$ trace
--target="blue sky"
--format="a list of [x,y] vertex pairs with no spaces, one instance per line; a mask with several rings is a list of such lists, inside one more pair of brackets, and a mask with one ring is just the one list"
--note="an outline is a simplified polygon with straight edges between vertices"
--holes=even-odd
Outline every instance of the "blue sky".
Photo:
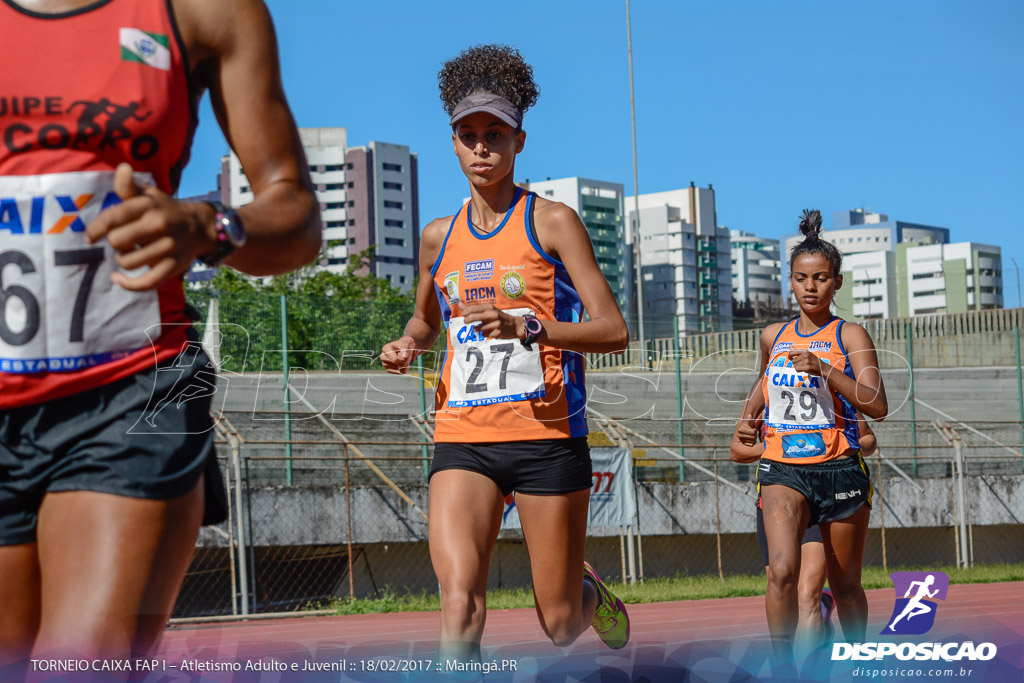
[[[793,231],[803,207],[821,208],[828,229],[833,211],[864,207],[895,219],[948,227],[953,241],[975,240],[1003,246],[1005,305],[1019,304],[1011,255],[1024,268],[1024,220],[1020,206],[1024,184],[1024,2],[919,0],[839,2],[670,1],[636,0],[631,2],[640,192],[655,192],[689,185],[715,185],[719,224],[773,237]],[[453,212],[468,190],[451,151],[450,130],[437,96],[436,73],[441,63],[472,43],[503,42],[517,46],[532,65],[542,93],[537,106],[526,115],[527,146],[517,163],[516,180],[579,176],[621,182],[633,193],[624,1],[526,0],[517,3],[412,1],[271,0],[287,95],[299,126],[345,126],[350,146],[374,140],[406,144],[419,156],[421,222]],[[184,196],[212,190],[226,144],[204,99],[191,161],[179,192]]]

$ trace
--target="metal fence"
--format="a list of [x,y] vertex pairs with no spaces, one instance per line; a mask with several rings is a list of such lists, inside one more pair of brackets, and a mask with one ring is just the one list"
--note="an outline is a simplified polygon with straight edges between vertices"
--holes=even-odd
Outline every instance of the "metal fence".
[[[427,467],[432,451],[431,409],[439,357],[427,355],[409,376],[387,376],[373,360],[383,343],[399,335],[407,313],[402,307],[260,297],[221,298],[218,324],[222,367],[215,404],[218,449],[229,490],[231,515],[226,524],[203,530],[174,614],[178,616],[238,615],[308,609],[337,597],[368,597],[438,590],[426,545]],[[1021,309],[887,322],[868,328],[878,346],[890,407],[889,418],[873,425],[880,451],[870,461],[876,492],[865,562],[880,566],[1024,562],[1024,408],[1019,357]],[[635,523],[621,529],[591,529],[587,558],[608,578],[626,581],[681,574],[749,574],[763,571],[754,535],[754,467],[730,462],[727,447],[743,400],[755,376],[759,336],[753,331],[653,340],[620,356],[587,356],[588,411],[593,445],[620,444],[632,449],[638,507]],[[520,532],[503,529],[492,560],[490,587],[528,587],[530,566]]]
[[[346,441],[325,427],[295,437],[292,457],[282,456],[280,439],[246,439],[236,416],[222,420],[222,451],[229,453],[225,468],[232,493],[232,520],[213,531],[205,530],[174,614],[181,616],[275,612],[316,608],[335,598],[368,597],[437,591],[428,553],[423,444],[419,441]],[[942,421],[878,425],[880,454],[869,458],[875,493],[865,564],[889,567],[1024,562],[1024,453],[999,444],[1019,436],[1019,422],[971,423],[980,435]],[[627,428],[612,420],[594,430],[596,446],[611,443],[605,432],[632,449],[634,481],[638,502],[635,523],[621,529],[591,529],[587,557],[612,580],[632,581],[684,574],[749,574],[761,571],[754,533],[756,492],[753,466],[732,463],[720,429],[708,434],[707,425],[685,424],[686,443],[657,440],[660,426],[648,419]],[[492,563],[490,587],[529,587],[529,564],[520,531],[502,529]],[[920,437],[916,446],[899,437],[914,429]]]

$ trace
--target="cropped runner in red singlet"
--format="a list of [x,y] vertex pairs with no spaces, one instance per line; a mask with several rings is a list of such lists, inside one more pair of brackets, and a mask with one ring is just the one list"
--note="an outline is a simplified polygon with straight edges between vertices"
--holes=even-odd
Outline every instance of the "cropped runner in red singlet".
[[[868,605],[861,583],[861,569],[873,488],[862,456],[856,412],[879,421],[886,416],[888,408],[873,342],[863,327],[837,318],[829,311],[834,293],[842,284],[841,255],[834,245],[820,238],[821,218],[819,211],[805,211],[799,227],[806,237],[790,255],[790,282],[801,312],[794,320],[767,326],[761,336],[761,364],[759,376],[746,401],[735,439],[748,446],[754,445],[758,415],[764,411],[765,445],[757,470],[769,559],[766,613],[777,657],[784,661],[792,657],[794,634],[813,637],[809,631],[796,632],[798,621],[798,583],[801,571],[801,541],[808,526],[820,525],[829,583],[846,640],[864,640]],[[799,643],[798,654],[816,643]]]
[[513,491],[529,553],[538,615],[546,634],[558,646],[570,645],[590,624],[612,649],[625,646],[630,625],[624,607],[583,560],[592,476],[586,425],[582,352],[621,352],[628,344],[628,332],[608,284],[599,269],[585,228],[576,213],[562,204],[545,200],[514,185],[514,162],[525,143],[522,116],[538,97],[531,68],[512,47],[492,45],[471,48],[445,64],[439,75],[441,95],[450,119],[455,154],[470,185],[471,200],[450,217],[434,220],[424,229],[419,258],[420,274],[415,311],[402,338],[384,346],[381,360],[389,372],[404,373],[417,354],[431,348],[439,333],[446,333],[447,347],[435,403],[435,448],[429,488],[429,538],[431,558],[442,592],[440,657],[477,660],[485,618],[488,566],[501,522],[503,498]]
[[[259,275],[286,272],[314,259],[320,245],[319,217],[298,135],[281,88],[269,14],[258,0],[0,0],[0,143],[0,605],[0,662],[44,654],[121,659],[146,653],[160,636],[189,561],[204,511],[203,485],[213,459],[209,396],[145,414],[150,401],[173,400],[174,375],[214,386],[187,317],[181,276],[198,257]],[[223,130],[242,162],[257,198],[242,209],[179,202],[172,198],[189,154],[199,98],[207,87]]]

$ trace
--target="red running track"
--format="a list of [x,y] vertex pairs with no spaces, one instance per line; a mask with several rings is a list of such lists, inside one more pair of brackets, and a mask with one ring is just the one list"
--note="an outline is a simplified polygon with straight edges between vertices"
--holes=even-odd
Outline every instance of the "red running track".
[[[618,652],[609,650],[589,631],[567,650],[556,648],[545,638],[533,609],[489,611],[483,643],[483,659],[515,659],[518,669],[508,680],[591,680],[589,673],[600,676],[594,680],[684,680],[684,668],[692,681],[730,680],[738,662],[750,657],[752,644],[768,647],[763,597],[750,597],[628,605],[632,628],[630,644]],[[189,660],[222,661],[279,660],[289,662],[347,662],[346,666],[366,667],[366,660],[393,660],[402,668],[421,666],[412,661],[432,659],[440,620],[436,612],[423,612],[322,617],[310,617],[169,628],[157,655],[171,664]],[[951,585],[946,600],[939,604],[934,628],[925,636],[905,637],[916,642],[954,640],[992,641],[1000,644],[1000,656],[1019,672],[1024,669],[1024,610],[1024,582],[991,584]],[[234,680],[434,680],[417,674],[376,674],[347,669],[345,673],[300,676],[277,674],[278,678],[234,676]],[[892,588],[868,591],[870,615],[867,640],[892,640],[878,635],[893,610],[895,596]],[[747,671],[760,669],[755,655]],[[215,676],[202,680],[233,680]],[[758,676],[736,680],[763,680]],[[486,681],[503,679],[489,675]]]

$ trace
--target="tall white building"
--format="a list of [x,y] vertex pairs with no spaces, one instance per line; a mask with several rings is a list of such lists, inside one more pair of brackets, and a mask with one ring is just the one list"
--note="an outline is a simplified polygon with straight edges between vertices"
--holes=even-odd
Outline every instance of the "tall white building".
[[835,306],[838,315],[857,319],[910,316],[927,314],[952,313],[1003,307],[1001,247],[971,242],[960,243],[916,245],[912,243],[897,244],[895,251],[864,252],[843,257],[843,287],[836,293]]
[[[341,274],[346,269],[349,256],[372,246],[376,248],[369,264],[377,277],[386,278],[396,286],[406,289],[411,286],[416,272],[416,252],[419,240],[417,171],[416,158],[406,146],[373,141],[363,147],[347,148],[346,128],[341,127],[324,128],[299,128],[300,135],[320,209],[326,258],[320,265],[327,270]],[[241,206],[252,201],[253,194],[237,156],[232,152],[223,163],[227,204]]]
[[[348,253],[347,247],[346,176],[345,171],[346,129],[342,127],[327,128],[303,128],[299,131],[317,198],[320,205],[324,244],[327,248],[328,263],[324,267],[335,272],[342,272]],[[228,204],[236,207],[250,203],[253,199],[253,193],[236,154],[232,151],[226,159],[225,172]]]
[[896,252],[879,250],[852,254],[843,257],[842,271],[844,279],[842,288],[836,293],[835,302],[836,314],[847,319],[868,319],[896,317],[899,309],[898,292],[898,280],[896,276]]
[[[948,228],[891,220],[884,214],[856,209],[832,213],[833,226],[823,230],[820,237],[836,246],[845,257],[861,253],[883,250],[894,251],[899,244],[920,245],[949,243],[950,233]],[[781,262],[783,295],[795,305],[789,282],[789,257],[793,250],[805,237],[799,233],[791,233],[782,236],[784,247],[783,258]]]
[[[672,336],[672,318],[678,318],[681,335],[733,330],[731,272],[729,230],[717,226],[714,189],[696,187],[691,183],[689,188],[639,195],[640,249],[646,338]],[[636,219],[634,197],[627,197],[626,202],[628,225],[632,226]],[[632,255],[632,228],[627,235],[627,244]]]
[[934,313],[951,313],[1003,307],[1001,251],[999,246],[968,242],[897,248],[897,272],[901,316]]
[[592,242],[599,267],[606,278],[624,315],[628,315],[630,309],[627,269],[628,255],[624,253],[623,184],[577,177],[570,177],[561,179],[532,182],[527,180],[518,184],[544,198],[563,203],[576,211],[586,227]]
[[761,237],[741,230],[729,230],[731,256],[730,261],[733,299],[740,304],[761,304],[771,307],[781,306],[783,302],[781,281],[780,240]]
[[[922,244],[949,243],[950,231],[946,228],[893,220],[889,220],[888,215],[856,209],[856,210],[833,212],[833,226],[822,231],[822,238],[838,247],[844,255],[881,250],[894,250],[899,243]],[[795,246],[805,238],[801,233],[792,233],[783,236],[787,258]]]

